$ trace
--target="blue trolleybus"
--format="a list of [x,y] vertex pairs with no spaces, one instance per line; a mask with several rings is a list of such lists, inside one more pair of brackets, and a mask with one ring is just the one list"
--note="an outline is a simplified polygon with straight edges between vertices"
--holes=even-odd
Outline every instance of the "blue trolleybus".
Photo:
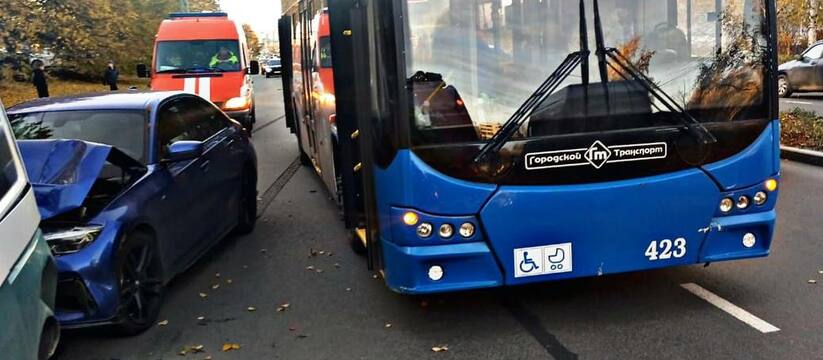
[[[389,288],[402,293],[418,294],[512,285],[767,256],[772,242],[779,177],[779,126],[776,88],[775,10],[773,0],[336,0],[327,4],[317,1],[295,1],[280,20],[281,46],[288,47],[318,10],[328,7],[336,100],[335,154],[337,163],[344,219],[368,252],[369,266],[382,272]],[[290,88],[296,77],[311,82],[311,49],[304,50],[301,63],[288,59],[285,81],[286,104],[299,104],[290,109],[289,123],[299,135],[322,120],[300,105],[302,95]]]

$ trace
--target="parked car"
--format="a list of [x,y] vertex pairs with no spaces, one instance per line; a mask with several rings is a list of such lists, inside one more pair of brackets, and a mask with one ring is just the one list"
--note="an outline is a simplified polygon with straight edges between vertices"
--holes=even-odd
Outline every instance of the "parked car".
[[40,221],[33,189],[29,186],[24,168],[12,136],[12,130],[1,108],[0,110],[0,320],[0,357],[8,359],[48,359],[54,354],[59,340],[60,330],[53,311],[55,303],[55,289],[57,281],[57,272],[47,244],[38,228]]
[[266,78],[268,78],[282,74],[282,67],[280,59],[274,58],[276,59],[270,59],[264,62],[263,68]]
[[781,97],[789,97],[794,93],[823,91],[823,41],[815,43],[798,56],[796,59],[780,65],[778,68],[778,95]]
[[10,109],[10,117],[24,127],[19,144],[25,165],[34,187],[45,236],[54,255],[60,277],[57,289],[57,317],[64,328],[109,324],[125,335],[140,333],[154,324],[160,308],[165,286],[173,277],[186,269],[211,247],[231,232],[248,233],[254,228],[256,217],[256,156],[247,134],[239,123],[231,119],[212,103],[196,95],[180,92],[128,92],[35,100]]

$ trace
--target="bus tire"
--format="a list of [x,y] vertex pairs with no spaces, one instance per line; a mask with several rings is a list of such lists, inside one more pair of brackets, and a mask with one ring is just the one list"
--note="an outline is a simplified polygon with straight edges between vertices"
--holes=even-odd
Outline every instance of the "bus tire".
[[778,83],[777,90],[779,98],[786,98],[791,96],[792,92],[791,85],[786,75],[780,75],[778,78]]

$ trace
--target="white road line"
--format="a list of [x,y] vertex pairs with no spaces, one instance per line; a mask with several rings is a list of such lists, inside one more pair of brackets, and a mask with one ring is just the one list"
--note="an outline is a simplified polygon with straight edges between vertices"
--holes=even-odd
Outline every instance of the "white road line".
[[778,332],[780,329],[774,326],[752,314],[698,285],[693,283],[685,283],[680,285],[682,287],[695,295],[705,300],[711,304],[736,318],[754,328],[762,333]]
[[798,101],[791,100],[787,100],[784,102],[792,104],[809,105],[813,105],[813,103],[812,102]]

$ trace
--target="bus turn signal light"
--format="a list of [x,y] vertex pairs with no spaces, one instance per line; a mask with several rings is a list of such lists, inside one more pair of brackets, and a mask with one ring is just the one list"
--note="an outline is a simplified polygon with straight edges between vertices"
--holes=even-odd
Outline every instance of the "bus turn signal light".
[[734,201],[730,198],[723,198],[720,203],[719,209],[720,207],[721,212],[726,213],[730,212],[733,209],[734,205]]
[[754,203],[759,206],[765,204],[768,198],[767,194],[762,191],[760,191],[755,194],[754,198]]
[[765,188],[770,192],[772,192],[776,190],[778,186],[778,184],[777,180],[773,179],[770,179],[765,182]]
[[411,226],[413,226],[417,224],[419,220],[419,216],[414,212],[409,211],[403,214],[403,221],[406,225]]

